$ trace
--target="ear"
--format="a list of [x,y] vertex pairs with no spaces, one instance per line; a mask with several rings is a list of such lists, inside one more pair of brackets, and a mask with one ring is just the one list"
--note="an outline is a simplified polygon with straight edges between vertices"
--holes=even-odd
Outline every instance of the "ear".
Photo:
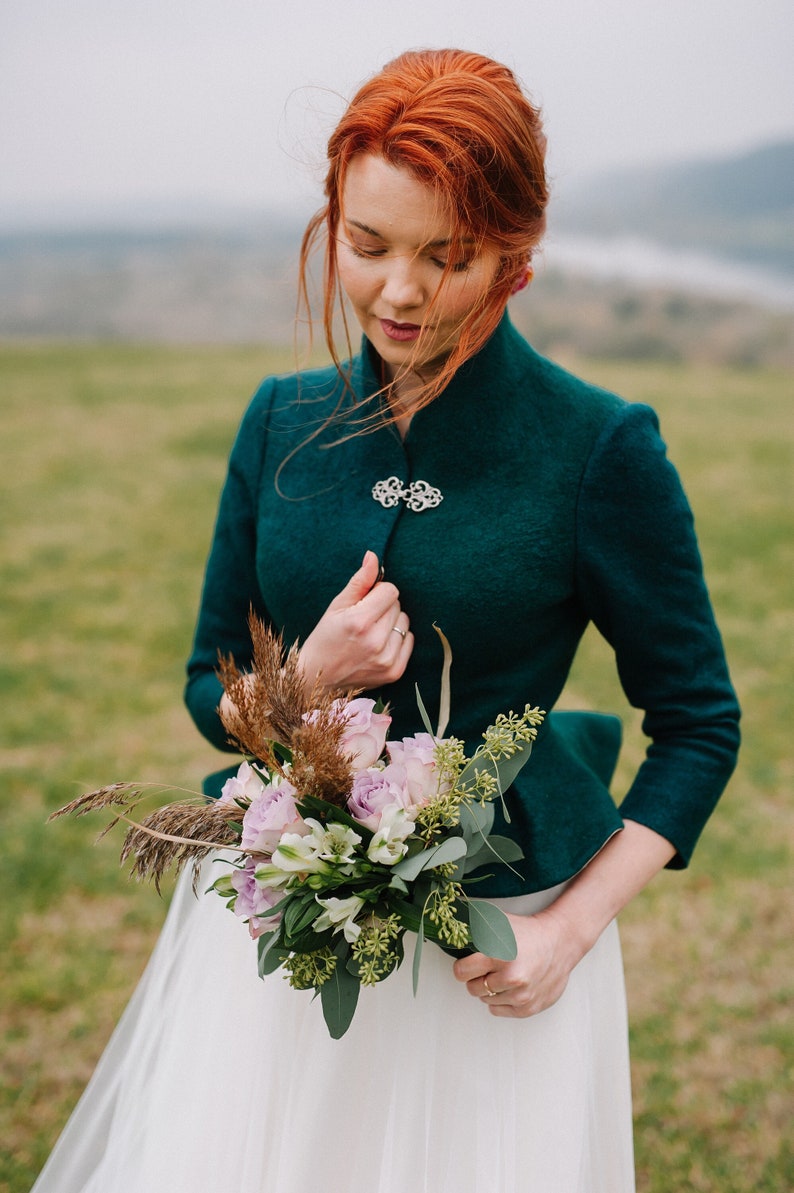
[[514,282],[510,292],[512,296],[524,289],[532,280],[534,275],[534,271],[531,264],[527,262]]

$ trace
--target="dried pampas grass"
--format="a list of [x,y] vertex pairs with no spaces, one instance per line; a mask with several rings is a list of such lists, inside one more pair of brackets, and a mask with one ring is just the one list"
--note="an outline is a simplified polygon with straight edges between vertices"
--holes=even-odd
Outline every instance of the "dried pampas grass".
[[[233,743],[268,770],[286,775],[284,760],[290,756],[289,781],[302,796],[311,795],[344,808],[353,778],[350,756],[341,749],[345,720],[339,714],[338,698],[351,699],[357,692],[326,689],[317,683],[307,692],[296,645],[286,651],[282,639],[250,612],[248,621],[254,650],[251,672],[240,672],[232,656],[220,656],[218,674],[231,706],[218,711]],[[80,796],[50,815],[50,821],[71,813],[78,816],[115,807],[117,813],[99,836],[103,836],[122,820],[129,826],[122,846],[121,861],[132,859],[131,874],[140,880],[151,879],[159,893],[162,876],[171,868],[177,873],[192,862],[194,889],[202,860],[212,851],[232,847],[240,853],[240,827],[245,804],[204,800],[202,796],[166,804],[137,821],[131,816],[141,801],[162,786],[116,782]],[[286,748],[286,753],[273,748],[275,742]]]
[[353,773],[348,756],[341,751],[345,720],[339,716],[337,701],[351,699],[357,691],[324,688],[318,682],[308,691],[299,660],[299,651],[296,645],[285,651],[282,637],[263,624],[251,610],[248,617],[253,647],[253,663],[249,673],[239,671],[232,656],[220,658],[218,674],[232,707],[230,711],[222,709],[220,715],[232,741],[246,753],[263,762],[268,769],[284,773],[283,765],[271,747],[274,741],[288,747],[292,754],[290,781],[302,794],[309,794],[344,807],[352,782]]

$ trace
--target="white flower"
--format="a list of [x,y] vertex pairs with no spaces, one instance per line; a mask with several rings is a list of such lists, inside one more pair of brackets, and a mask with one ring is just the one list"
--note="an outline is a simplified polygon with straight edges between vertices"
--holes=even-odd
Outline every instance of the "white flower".
[[414,830],[414,823],[407,810],[398,804],[393,804],[386,807],[381,814],[380,824],[367,849],[367,855],[370,861],[387,865],[395,865],[407,852],[406,838],[410,836]]
[[310,831],[307,835],[284,833],[272,856],[272,861],[279,869],[299,873],[329,873],[333,866],[348,865],[352,860],[355,847],[363,838],[352,829],[338,823],[331,823],[326,827],[314,819],[306,818],[305,825]]
[[361,929],[359,925],[354,922],[356,916],[364,905],[364,900],[358,896],[352,895],[346,898],[331,897],[323,899],[316,895],[317,902],[326,909],[317,919],[313,926],[316,933],[332,928],[336,931],[342,930],[346,940],[351,943],[359,936]]
[[338,863],[348,861],[352,858],[356,845],[361,843],[362,837],[351,828],[332,821],[324,830],[320,856],[325,860]]

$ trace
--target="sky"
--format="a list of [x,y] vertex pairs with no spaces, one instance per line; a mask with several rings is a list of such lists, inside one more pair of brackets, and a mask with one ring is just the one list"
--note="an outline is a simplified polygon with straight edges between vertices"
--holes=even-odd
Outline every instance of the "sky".
[[403,49],[421,46],[456,45],[494,56],[513,68],[545,114],[554,184],[558,193],[596,169],[723,155],[794,135],[794,8],[788,0],[404,0],[395,5],[368,0],[3,0],[0,16],[0,222],[34,221],[61,214],[78,219],[121,208],[144,217],[174,203],[188,216],[209,206],[313,210],[319,202],[324,142],[356,85]]

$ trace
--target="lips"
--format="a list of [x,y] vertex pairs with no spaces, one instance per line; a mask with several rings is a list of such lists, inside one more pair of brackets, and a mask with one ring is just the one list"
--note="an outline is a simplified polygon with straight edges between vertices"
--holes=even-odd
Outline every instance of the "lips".
[[420,325],[409,323],[400,323],[386,319],[380,319],[379,322],[384,334],[390,339],[397,342],[408,342],[415,341],[418,337],[422,329]]

